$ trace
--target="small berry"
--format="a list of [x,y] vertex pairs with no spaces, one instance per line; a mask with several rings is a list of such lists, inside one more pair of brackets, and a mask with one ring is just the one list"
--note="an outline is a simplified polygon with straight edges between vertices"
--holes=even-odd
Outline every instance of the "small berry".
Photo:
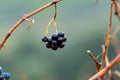
[[67,40],[67,38],[65,36],[63,39],[63,42],[66,42]]
[[0,80],[4,80],[4,76],[2,75],[0,75]]
[[10,73],[5,73],[4,76],[5,79],[10,79],[11,75]]
[[56,34],[52,34],[51,38],[52,36],[52,40],[57,40],[58,39],[58,35]]
[[58,33],[58,37],[64,37],[64,31],[63,33],[62,31]]
[[42,41],[45,42],[49,41],[48,40],[48,39],[45,35],[43,38],[42,36]]
[[58,46],[56,45],[51,45],[51,49],[53,50],[57,50],[58,48]]
[[48,44],[49,42],[51,45],[52,40],[49,36],[48,40]]
[[58,45],[60,49],[61,48],[62,48],[66,45],[62,43]]
[[63,37],[58,37],[58,41],[57,39],[58,43],[62,43],[63,41]]
[[50,43],[46,43],[46,47],[49,48],[51,48],[51,44]]
[[1,66],[0,69],[0,75],[3,71],[2,67]]
[[56,40],[52,40],[52,43],[50,44],[57,45],[57,41]]

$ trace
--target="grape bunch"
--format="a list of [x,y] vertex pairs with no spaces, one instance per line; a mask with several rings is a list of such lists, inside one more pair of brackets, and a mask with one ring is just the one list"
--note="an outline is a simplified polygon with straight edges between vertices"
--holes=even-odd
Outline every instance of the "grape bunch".
[[42,41],[46,43],[46,48],[51,48],[53,50],[57,50],[58,48],[62,48],[66,45],[63,43],[66,42],[67,38],[65,36],[64,32],[60,31],[60,32],[56,34],[57,33],[52,34],[51,37],[44,36],[42,37]]
[[4,72],[3,71],[2,67],[0,67],[0,80],[9,80],[11,76],[11,74],[7,72],[6,73]]

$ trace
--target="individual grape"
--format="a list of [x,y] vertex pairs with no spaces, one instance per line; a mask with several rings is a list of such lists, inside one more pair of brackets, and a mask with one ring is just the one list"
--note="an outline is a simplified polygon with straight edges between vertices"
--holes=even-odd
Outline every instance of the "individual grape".
[[64,31],[63,33],[62,31],[58,33],[58,37],[64,37]]
[[4,75],[1,74],[0,76],[0,80],[4,80]]
[[67,38],[65,36],[63,39],[63,42],[66,42],[67,40]]
[[47,42],[48,40],[49,39],[45,36],[43,36],[42,39],[43,42]]
[[49,42],[51,45],[52,41],[52,40],[49,36],[48,40],[48,44]]
[[62,43],[63,41],[63,37],[58,37],[58,41],[57,39],[58,43]]
[[49,48],[51,48],[51,44],[50,43],[46,43],[46,47]]
[[4,78],[8,80],[9,78],[10,80],[11,74],[7,72],[7,73],[4,74]]
[[62,43],[58,45],[59,48],[63,48],[65,45],[66,44]]
[[56,45],[51,45],[51,49],[53,50],[57,50],[58,48],[58,46]]
[[58,35],[56,34],[52,34],[51,38],[52,36],[52,40],[57,40],[58,39]]
[[57,45],[57,41],[56,40],[52,40],[52,43],[50,44]]

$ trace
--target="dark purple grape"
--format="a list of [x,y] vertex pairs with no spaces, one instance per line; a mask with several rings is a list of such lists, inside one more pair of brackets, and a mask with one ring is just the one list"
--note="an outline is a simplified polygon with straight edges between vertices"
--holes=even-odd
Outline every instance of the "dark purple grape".
[[7,72],[7,73],[4,74],[4,76],[5,80],[6,80],[10,79],[11,75],[11,74]]
[[51,44],[52,43],[52,39],[49,37],[47,42]]
[[42,39],[43,42],[47,42],[48,40],[49,39],[45,36],[43,36]]
[[58,37],[64,37],[64,31],[63,33],[62,31],[58,33]]
[[58,41],[57,39],[58,43],[62,43],[63,41],[63,37],[58,37]]
[[4,80],[4,75],[0,75],[0,80]]
[[50,43],[46,43],[46,48],[51,48],[51,44]]
[[59,48],[63,48],[65,45],[66,44],[62,43],[58,45]]
[[63,39],[63,42],[66,42],[67,40],[67,38],[65,36]]
[[57,41],[56,40],[52,40],[52,43],[50,44],[57,45]]
[[56,34],[52,34],[51,38],[53,39],[51,40],[57,40],[58,39],[58,35]]
[[56,45],[51,45],[51,49],[53,50],[57,50],[58,48],[58,46]]

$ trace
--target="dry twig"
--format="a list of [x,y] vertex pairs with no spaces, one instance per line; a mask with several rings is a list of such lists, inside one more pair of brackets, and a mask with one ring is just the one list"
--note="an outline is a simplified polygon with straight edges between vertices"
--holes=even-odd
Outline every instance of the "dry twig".
[[116,37],[119,30],[120,30],[120,26],[118,26],[113,33],[112,36],[111,42],[113,46],[115,49],[116,53],[119,53],[120,51],[120,43],[117,37]]
[[108,48],[110,43],[111,37],[110,35],[112,23],[112,17],[113,7],[113,3],[111,2],[110,17],[110,19],[107,31],[106,38],[103,50],[103,55],[101,63],[101,65],[104,65],[105,61],[105,60],[107,57]]
[[118,1],[119,0],[111,0],[114,6],[115,14],[118,18],[120,21],[120,7]]
[[101,78],[112,68],[120,62],[120,53],[118,53],[117,57],[112,60],[109,65],[104,68],[97,73],[92,77],[88,80],[95,80]]
[[[109,64],[108,54],[107,56],[109,46],[111,41],[111,32],[112,20],[113,6],[114,4],[115,10],[117,13],[118,11],[118,4],[116,0],[111,0],[110,16],[110,19],[107,31],[105,42],[104,46],[102,50],[103,50],[103,56],[101,61],[101,65],[98,67],[96,68],[100,68],[97,70],[99,70],[94,76],[89,79],[90,80],[94,80],[98,79],[103,80],[104,77],[107,72],[111,78],[112,77],[111,70],[112,68],[120,62],[120,54],[119,52],[115,59],[113,59]],[[116,49],[116,44],[115,46],[116,40],[118,44],[119,42],[116,37],[117,31],[118,33],[119,28],[116,28],[116,29],[113,34],[112,37],[112,42],[114,42],[114,45]],[[95,59],[93,55],[91,58],[95,61],[93,62],[97,61],[93,59]],[[106,62],[106,66],[103,68],[101,67],[103,67]],[[91,57],[92,52],[90,55]],[[118,50],[118,45],[117,48]]]
[[96,71],[99,72],[99,70],[101,66],[101,65],[93,55],[91,51],[89,49],[87,52],[95,64],[96,66]]

